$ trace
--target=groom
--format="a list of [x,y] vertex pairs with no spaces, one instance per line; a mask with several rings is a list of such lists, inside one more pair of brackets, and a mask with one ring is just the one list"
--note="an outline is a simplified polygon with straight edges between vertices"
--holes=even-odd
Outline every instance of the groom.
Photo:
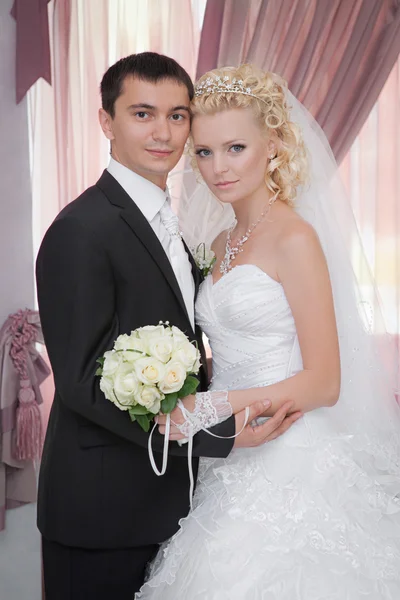
[[[102,108],[99,113],[101,128],[111,144],[111,162],[97,183],[62,211],[46,233],[37,260],[37,284],[40,314],[46,345],[53,370],[56,390],[47,432],[40,474],[38,502],[38,526],[42,534],[46,600],[131,600],[143,582],[145,567],[157,551],[158,545],[176,532],[179,520],[189,512],[189,481],[185,448],[171,442],[168,469],[164,477],[156,477],[151,468],[147,451],[148,434],[104,398],[95,375],[97,358],[110,348],[118,335],[142,326],[168,321],[183,330],[191,340],[197,340],[206,365],[200,330],[194,325],[194,303],[201,277],[189,253],[176,235],[176,220],[171,210],[166,185],[167,176],[181,157],[190,129],[190,101],[193,96],[193,85],[187,73],[173,59],[152,53],[143,53],[121,59],[105,73],[101,84]],[[201,432],[194,437],[194,456],[227,457],[234,444],[233,439],[218,439]],[[257,439],[249,426],[235,441],[235,445],[248,446],[263,442],[272,431],[268,422],[258,430]],[[243,415],[236,415],[213,429],[220,435],[227,438],[243,425]],[[161,456],[163,437],[157,432],[153,440],[153,449]],[[207,374],[204,366],[200,371],[201,389],[207,390]],[[251,420],[266,409],[261,404],[251,407]],[[193,462],[195,475],[199,461],[196,457]]]

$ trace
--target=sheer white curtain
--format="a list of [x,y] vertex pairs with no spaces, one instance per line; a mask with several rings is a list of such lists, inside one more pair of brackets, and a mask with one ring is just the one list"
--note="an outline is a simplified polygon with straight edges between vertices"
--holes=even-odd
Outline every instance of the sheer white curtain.
[[372,111],[341,165],[341,173],[349,194],[369,262],[381,297],[387,330],[393,334],[400,335],[400,58],[395,65]]
[[[347,188],[368,260],[381,300],[381,306],[384,319],[385,330],[394,336],[394,355],[388,355],[388,361],[394,361],[397,372],[397,389],[400,390],[400,59],[398,59],[374,107],[347,155],[340,166],[341,174]],[[359,269],[362,281],[362,275],[357,258],[353,256],[355,269]],[[375,332],[379,334],[381,330],[377,327]]]

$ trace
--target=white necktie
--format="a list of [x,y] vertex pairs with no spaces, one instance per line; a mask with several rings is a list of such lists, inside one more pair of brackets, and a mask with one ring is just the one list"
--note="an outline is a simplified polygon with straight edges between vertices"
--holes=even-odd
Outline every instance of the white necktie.
[[168,249],[168,253],[170,261],[181,291],[193,330],[194,328],[194,284],[191,264],[183,243],[179,228],[179,224],[178,219],[170,207],[167,199],[160,211],[160,218],[169,235],[170,239]]

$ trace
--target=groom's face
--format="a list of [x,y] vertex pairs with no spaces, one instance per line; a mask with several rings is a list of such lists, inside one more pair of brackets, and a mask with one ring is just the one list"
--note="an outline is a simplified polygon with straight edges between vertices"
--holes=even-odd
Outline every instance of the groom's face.
[[168,174],[176,165],[182,155],[190,128],[189,95],[186,86],[170,79],[163,80],[156,83],[145,81],[132,77],[127,77],[124,81],[122,93],[115,102],[115,114],[113,118],[101,108],[100,113],[100,123],[107,138],[111,140],[112,156],[128,168],[164,189]]

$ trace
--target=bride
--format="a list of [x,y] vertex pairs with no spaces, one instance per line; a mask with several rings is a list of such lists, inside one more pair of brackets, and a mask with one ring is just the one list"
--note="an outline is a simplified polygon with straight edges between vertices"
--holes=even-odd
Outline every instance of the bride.
[[[211,237],[217,262],[200,289],[195,318],[211,342],[213,366],[212,390],[228,390],[233,413],[243,409],[233,391],[252,387],[255,401],[267,395],[272,404],[264,416],[271,417],[289,397],[295,410],[305,414],[281,437],[259,448],[235,448],[227,459],[202,459],[192,513],[180,522],[180,531],[161,549],[137,598],[141,600],[397,600],[400,596],[400,413],[395,401],[391,365],[380,366],[381,350],[370,330],[377,317],[374,292],[365,269],[359,286],[351,266],[350,253],[358,251],[358,240],[351,213],[339,185],[334,159],[322,131],[277,75],[261,71],[252,65],[210,71],[199,80],[192,105],[193,119],[190,150],[203,182],[184,209],[184,230],[193,243],[208,242]],[[196,419],[191,420],[195,399],[190,398],[172,413],[171,439],[181,439],[195,428]],[[165,432],[164,420],[160,419],[160,431]]]

